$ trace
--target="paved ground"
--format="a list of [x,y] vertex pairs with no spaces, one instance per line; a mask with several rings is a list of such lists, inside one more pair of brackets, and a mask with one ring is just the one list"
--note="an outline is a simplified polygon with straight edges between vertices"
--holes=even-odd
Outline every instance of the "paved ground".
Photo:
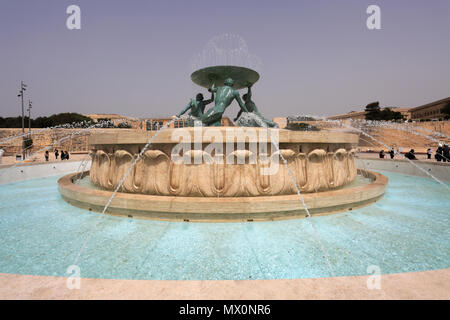
[[[361,152],[363,153],[358,153],[358,157],[363,158],[375,159],[379,159],[379,154],[377,153],[373,153]],[[435,158],[434,160],[434,152],[432,155],[432,158],[428,160],[426,154],[416,154],[416,158],[421,161],[434,162],[438,163],[437,162]],[[395,155],[394,160],[402,160],[406,159],[404,157],[399,155]],[[384,159],[385,160],[390,160],[390,156],[387,153]]]
[[[27,159],[25,163],[30,163],[28,162],[37,163],[41,163],[45,162],[45,158],[43,153],[36,155],[31,159]],[[363,152],[358,154],[358,156],[363,158],[378,159],[379,157],[378,152],[371,153]],[[87,156],[87,152],[83,153],[70,153],[70,160],[83,160]],[[0,164],[6,165],[9,164],[14,164],[17,162],[13,156],[2,157],[2,161]],[[426,154],[416,154],[417,159],[423,161],[438,162],[434,158],[434,154],[433,152],[432,159],[428,160]],[[55,154],[51,153],[49,158],[49,162],[60,162],[60,159],[56,160],[54,155]],[[400,159],[404,159],[402,156],[396,155],[394,159],[396,160]],[[390,160],[388,153],[384,160]]]
[[[46,162],[45,159],[44,153],[41,153],[27,159],[26,159],[24,163],[42,163]],[[0,165],[9,165],[18,163],[22,163],[22,161],[16,161],[15,157],[13,156],[3,156]],[[74,160],[79,161],[84,159],[88,154],[89,153],[85,152],[83,153],[71,153],[69,157],[70,160]],[[58,156],[58,160],[55,159],[55,155],[52,153],[50,153],[49,160],[49,162],[61,162],[60,158]]]
[[268,299],[282,300],[310,299],[450,299],[450,269],[441,270],[385,275],[380,278],[380,289],[368,289],[367,282],[374,283],[372,276],[361,276],[309,279],[273,280],[210,281],[170,281],[146,280],[81,279],[80,289],[67,289],[67,278],[5,274],[0,274],[0,299],[182,299],[228,299],[232,300],[247,299],[255,299],[259,300]]

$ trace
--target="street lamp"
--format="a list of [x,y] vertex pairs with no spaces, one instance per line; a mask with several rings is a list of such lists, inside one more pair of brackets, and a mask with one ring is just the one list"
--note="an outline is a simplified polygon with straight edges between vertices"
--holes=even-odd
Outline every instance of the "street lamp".
[[22,115],[22,160],[25,160],[25,137],[24,132],[25,134],[24,127],[24,91],[26,91],[27,86],[22,80],[21,83],[21,89],[19,92],[18,98],[19,97],[21,97]]
[[31,116],[32,102],[33,101],[29,100],[29,106],[27,110],[29,113],[29,132],[31,138]]

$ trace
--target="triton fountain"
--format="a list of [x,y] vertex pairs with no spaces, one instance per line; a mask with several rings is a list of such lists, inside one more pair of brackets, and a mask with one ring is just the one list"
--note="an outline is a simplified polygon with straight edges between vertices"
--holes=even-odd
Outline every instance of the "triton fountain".
[[[11,279],[14,288],[19,277],[42,276],[71,277],[73,270],[80,270],[79,277],[92,279],[179,280],[243,280],[282,279],[284,285],[293,279],[368,275],[375,266],[384,274],[423,271],[441,272],[449,266],[448,245],[449,178],[448,164],[402,160],[399,153],[395,159],[376,159],[357,151],[363,141],[386,148],[402,142],[383,138],[367,128],[373,125],[385,130],[400,130],[436,143],[448,138],[448,131],[437,132],[405,124],[360,122],[308,121],[312,118],[303,115],[292,120],[302,125],[281,129],[264,117],[253,100],[261,72],[255,57],[248,52],[245,41],[240,37],[226,35],[213,38],[193,62],[191,70],[193,83],[207,89],[214,98],[210,101],[195,98],[171,121],[157,131],[110,129],[100,131],[101,125],[73,125],[62,125],[64,136],[53,134],[55,128],[33,130],[30,135],[51,132],[53,137],[45,148],[51,148],[78,135],[89,135],[90,154],[80,160],[22,163],[0,166],[0,231],[2,238],[0,249],[0,272]],[[221,117],[226,108],[240,110],[233,126],[221,126]],[[18,135],[0,137],[1,148],[23,137]],[[240,97],[239,89],[247,90],[247,95]],[[189,127],[177,128],[181,122]],[[207,223],[184,223],[188,221],[199,221]]]
[[[92,161],[90,171],[82,173],[82,177],[89,176],[90,185],[82,184],[76,179],[77,173],[67,175],[58,181],[60,192],[64,199],[75,206],[112,214],[154,219],[190,221],[250,221],[292,218],[313,214],[336,212],[355,208],[377,201],[384,193],[388,179],[378,173],[359,170],[369,180],[361,185],[354,182],[358,172],[354,160],[358,135],[346,132],[316,131],[294,131],[268,127],[267,122],[258,112],[249,112],[236,90],[252,86],[260,77],[256,71],[247,68],[231,66],[206,67],[195,72],[190,76],[194,83],[217,93],[212,108],[193,117],[193,127],[173,129],[169,128],[156,132],[148,131],[93,133],[89,138]],[[243,126],[227,127],[220,126],[222,114],[235,99],[243,112],[240,118],[257,119],[252,122],[236,121]],[[298,199],[301,192],[304,204]]]

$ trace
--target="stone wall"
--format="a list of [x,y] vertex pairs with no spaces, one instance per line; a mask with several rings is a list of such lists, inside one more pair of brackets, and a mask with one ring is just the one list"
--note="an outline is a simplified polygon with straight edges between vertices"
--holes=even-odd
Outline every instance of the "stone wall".
[[[27,151],[36,152],[46,147],[51,147],[48,149],[62,149],[70,152],[77,151],[88,151],[88,137],[90,133],[89,131],[80,129],[54,129],[50,130],[34,129],[32,131],[33,147]],[[20,135],[22,132],[22,128],[0,128],[0,149],[5,149],[5,156],[19,154],[22,152],[22,139],[18,138],[7,142],[1,142],[9,137]],[[27,134],[28,129],[24,130]]]
[[[429,122],[408,123],[398,124],[394,124],[399,126],[401,130],[390,128],[383,128],[373,127],[363,130],[381,142],[389,146],[393,146],[396,148],[401,148],[405,151],[409,151],[409,149],[413,149],[417,152],[425,152],[428,148],[432,148],[433,152],[437,148],[438,144],[437,140],[441,141],[445,143],[450,143],[450,121],[433,121]],[[364,135],[360,135],[359,146],[363,151],[368,148],[373,150],[386,149],[386,147]],[[445,137],[439,136],[434,132],[441,132]],[[415,134],[410,131],[415,131],[423,136]]]

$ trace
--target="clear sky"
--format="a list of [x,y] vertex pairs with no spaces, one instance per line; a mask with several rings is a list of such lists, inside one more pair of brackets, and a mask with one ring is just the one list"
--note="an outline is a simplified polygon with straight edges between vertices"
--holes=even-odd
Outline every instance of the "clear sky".
[[[213,36],[226,33],[239,35],[245,40],[251,53],[261,60],[261,78],[254,88],[254,100],[263,114],[268,117],[303,114],[331,115],[360,109],[369,102],[378,101],[384,106],[412,107],[450,96],[450,0],[444,0],[335,0],[285,1],[247,0],[243,1],[185,0],[85,0],[0,0],[0,116],[17,116],[20,112],[18,93],[20,81],[27,83],[26,99],[31,98],[34,104],[33,116],[64,112],[93,113],[115,113],[138,117],[169,116],[181,110],[195,93],[206,91],[191,84],[189,63],[194,56],[198,55]],[[66,8],[73,3],[81,7],[81,30],[67,30],[66,25]],[[371,3],[381,7],[381,30],[368,30],[366,26],[367,8]],[[235,102],[226,113],[233,116],[239,110]]]

